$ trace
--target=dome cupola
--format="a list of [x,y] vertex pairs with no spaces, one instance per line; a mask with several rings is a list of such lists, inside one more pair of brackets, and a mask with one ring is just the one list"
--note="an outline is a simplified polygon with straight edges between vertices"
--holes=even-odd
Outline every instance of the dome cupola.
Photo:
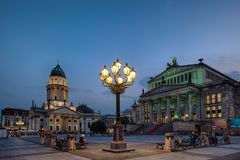
[[57,76],[66,78],[65,74],[63,70],[58,63],[57,66],[52,69],[50,76]]

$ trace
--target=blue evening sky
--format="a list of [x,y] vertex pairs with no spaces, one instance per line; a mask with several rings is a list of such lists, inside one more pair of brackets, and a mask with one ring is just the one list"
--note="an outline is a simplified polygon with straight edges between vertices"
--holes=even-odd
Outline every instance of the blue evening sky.
[[69,101],[75,104],[86,103],[96,111],[100,110],[103,114],[115,112],[115,98],[108,89],[102,86],[98,74],[105,63],[109,67],[115,59],[120,59],[123,63],[127,62],[137,70],[137,77],[133,86],[129,88],[121,98],[121,109],[129,108],[141,93],[142,88],[146,88],[149,77],[158,74],[166,68],[166,63],[176,56],[179,64],[187,64],[198,63],[198,58],[204,58],[204,62],[222,72],[240,80],[240,1],[226,0],[28,0],[0,0],[0,108],[11,107],[28,109],[33,98],[39,107],[46,101],[46,85],[51,69],[59,62],[66,74],[70,88]]

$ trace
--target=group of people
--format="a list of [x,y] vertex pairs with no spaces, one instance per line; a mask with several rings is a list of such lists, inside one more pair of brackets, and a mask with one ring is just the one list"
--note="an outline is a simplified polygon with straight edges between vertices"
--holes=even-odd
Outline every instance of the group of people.
[[175,139],[175,145],[178,147],[196,146],[200,145],[202,146],[206,144],[208,144],[205,146],[211,145],[215,145],[215,147],[218,143],[219,141],[222,144],[229,144],[231,143],[230,138],[230,134],[227,132],[223,134],[222,133],[222,137],[218,138],[216,134],[212,133],[213,134],[209,134],[201,135],[194,132],[192,132],[192,133],[189,138],[188,138],[181,136],[176,136]]

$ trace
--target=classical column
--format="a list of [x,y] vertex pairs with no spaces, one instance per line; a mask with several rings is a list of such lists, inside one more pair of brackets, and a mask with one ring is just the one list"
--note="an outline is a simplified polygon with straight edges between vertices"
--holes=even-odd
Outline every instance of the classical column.
[[144,122],[144,107],[143,109],[144,105],[143,102],[139,102],[139,118],[140,124],[143,124]]
[[170,96],[167,96],[166,100],[167,99],[166,113],[167,119],[166,118],[166,123],[167,123],[171,122],[171,118],[170,105]]
[[196,120],[199,121],[201,120],[201,94],[199,94],[201,93],[197,94],[197,98],[196,111]]
[[180,94],[177,94],[177,98],[176,111],[175,111],[177,114],[179,120],[181,118],[180,109]]
[[149,113],[148,114],[149,118],[149,122],[152,123],[153,123],[153,112],[152,107],[153,109],[152,102],[151,100],[147,102],[147,105],[149,109]]
[[85,126],[83,126],[85,133],[86,131],[86,118],[84,118],[84,124],[83,125]]
[[192,120],[192,94],[190,91],[188,94],[188,114],[189,120]]
[[161,105],[161,99],[159,97],[158,102],[158,113],[157,114],[158,118],[158,122],[161,123],[162,123],[161,119],[162,120]]

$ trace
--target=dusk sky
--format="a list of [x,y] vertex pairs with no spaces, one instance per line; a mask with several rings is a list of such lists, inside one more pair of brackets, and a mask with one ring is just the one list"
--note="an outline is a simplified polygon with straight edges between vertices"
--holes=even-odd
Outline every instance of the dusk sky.
[[141,93],[142,88],[147,89],[147,82],[151,76],[155,76],[166,69],[166,63],[170,61],[172,57],[176,57],[180,65],[198,63],[198,58],[204,58],[204,62],[218,70],[240,81],[240,0],[224,0],[99,0],[0,0],[0,109],[7,107],[22,108],[29,109],[33,98],[39,107],[46,101],[46,87],[48,78],[52,69],[59,63],[65,72],[69,86],[69,101],[75,104],[84,103],[96,111],[100,110],[102,114],[115,113],[115,97],[108,88],[103,87],[99,78],[99,74],[104,64],[111,66],[114,60],[118,59],[123,63],[128,62],[130,66],[134,67],[137,73],[136,81],[121,97],[121,110],[129,108]]

